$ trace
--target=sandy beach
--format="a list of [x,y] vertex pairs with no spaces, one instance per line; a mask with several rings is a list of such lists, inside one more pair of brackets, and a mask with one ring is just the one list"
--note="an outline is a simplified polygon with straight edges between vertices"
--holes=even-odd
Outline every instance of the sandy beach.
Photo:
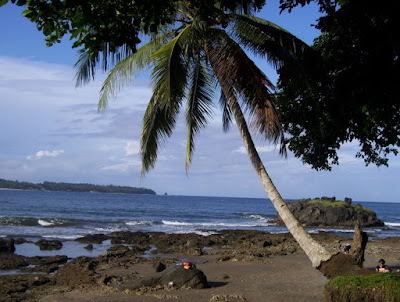
[[[62,265],[51,274],[37,272],[33,275],[28,274],[0,277],[1,301],[58,301],[62,302],[81,301],[155,301],[169,300],[190,301],[323,301],[323,288],[328,279],[310,265],[311,263],[289,234],[271,234],[254,231],[228,231],[222,234],[205,237],[193,234],[172,235],[160,234],[152,234],[146,242],[144,234],[124,234],[132,240],[138,241],[138,245],[120,244],[116,245],[106,253],[96,258],[79,258]],[[156,275],[155,264],[162,262],[168,267],[178,264],[185,260],[190,260],[206,275],[209,288],[200,289],[176,288],[172,286],[139,286],[141,282]],[[368,242],[364,267],[373,270],[378,260],[383,257],[394,270],[400,269],[400,237],[395,237]],[[314,237],[333,253],[342,242],[348,242],[349,238],[321,234]],[[151,254],[140,249],[141,245],[148,247],[151,242]],[[212,246],[207,248],[207,242]]]

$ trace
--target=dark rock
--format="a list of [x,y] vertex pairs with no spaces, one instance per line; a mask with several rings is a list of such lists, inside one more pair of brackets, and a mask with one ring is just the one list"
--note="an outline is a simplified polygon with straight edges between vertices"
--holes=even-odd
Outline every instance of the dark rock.
[[61,256],[45,257],[35,256],[37,257],[32,257],[28,259],[29,264],[32,265],[36,265],[33,267],[24,268],[22,271],[27,272],[39,272],[50,273],[54,272],[59,269],[60,265],[64,264],[68,261],[68,257],[66,256]]
[[161,262],[158,262],[154,264],[153,267],[156,272],[161,272],[165,270],[166,269],[166,265],[165,264]]
[[0,238],[0,254],[3,253],[14,253],[15,249],[14,242],[15,244],[15,240],[11,238],[4,239]]
[[86,250],[92,251],[93,249],[93,244],[89,244],[83,248],[87,249]]
[[266,241],[263,243],[263,247],[267,247],[272,245],[271,241]]
[[[344,202],[336,201],[338,202],[327,203],[328,199],[327,197],[323,197],[320,201],[312,202],[308,199],[304,199],[291,202],[286,202],[289,208],[300,223],[306,226],[333,227],[353,227],[358,224],[362,227],[383,226],[384,222],[377,218],[376,213],[371,210],[358,205],[351,205]],[[283,225],[283,222],[278,215],[274,220],[275,223]]]
[[116,245],[111,247],[110,247],[104,255],[108,257],[120,257],[124,256],[130,251],[129,247],[121,245]]
[[32,243],[32,241],[29,241],[23,238],[19,238],[15,239],[15,245],[26,243]]
[[39,246],[40,250],[58,250],[62,248],[62,242],[58,240],[49,240],[41,239],[34,244],[38,246]]
[[52,283],[58,286],[67,288],[71,289],[80,288],[86,288],[96,286],[99,279],[99,275],[95,271],[98,264],[98,260],[92,258],[84,257],[79,257],[71,262],[67,263],[56,272],[52,280]]
[[56,255],[58,256],[44,257],[38,256],[29,258],[29,262],[30,264],[39,265],[43,265],[58,264],[58,265],[66,263],[68,261],[68,257],[63,255]]
[[27,266],[29,265],[29,258],[22,256],[9,253],[5,253],[0,255],[0,270],[6,270],[15,269]]
[[33,301],[36,299],[27,299],[28,296],[27,291],[47,283],[50,281],[47,277],[39,275],[9,275],[5,276],[0,276],[0,301],[8,302],[22,301]]
[[104,243],[102,242],[108,239],[108,238],[106,235],[102,234],[90,234],[83,237],[75,239],[75,241],[77,241],[81,243],[94,243],[99,244]]
[[344,200],[344,201],[346,204],[351,205],[352,203],[352,198],[350,198],[346,197]]
[[163,271],[159,273],[154,277],[147,280],[143,281],[142,285],[145,286],[153,287],[157,285],[174,287],[177,288],[183,288],[181,287],[199,289],[208,287],[207,279],[203,272],[195,268],[188,269],[184,269],[183,265],[172,265]]
[[111,240],[112,245],[113,244],[128,244],[145,245],[149,246],[150,236],[150,235],[146,233],[142,232],[118,231],[120,232],[112,232],[112,233],[108,235]]

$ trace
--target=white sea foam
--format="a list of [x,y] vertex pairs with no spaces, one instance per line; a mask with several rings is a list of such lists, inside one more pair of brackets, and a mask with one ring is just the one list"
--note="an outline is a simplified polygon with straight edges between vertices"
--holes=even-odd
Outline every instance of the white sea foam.
[[151,224],[151,222],[149,221],[129,221],[125,222],[126,225],[133,226],[150,226]]
[[165,225],[182,226],[193,226],[196,224],[184,222],[175,221],[172,221],[162,220],[162,223]]
[[244,218],[252,220],[259,221],[267,222],[268,220],[268,219],[261,215],[257,214],[244,213]]
[[[267,226],[270,224],[264,223],[260,224],[248,223],[226,223],[220,222],[198,223],[194,223],[184,222],[174,221],[162,220],[163,225],[178,226],[182,226],[203,227],[228,227],[232,228],[243,227],[260,227]],[[273,225],[275,224],[271,224],[269,225]]]
[[125,229],[121,228],[115,227],[104,228],[98,227],[93,229],[97,230],[95,231],[106,232],[115,232],[120,231]]
[[400,227],[400,223],[395,223],[385,222],[384,221],[385,225],[389,226]]
[[38,222],[38,224],[45,227],[54,225],[55,224],[54,222],[50,222],[42,219],[39,219]]
[[345,233],[354,233],[354,230],[352,229],[342,229],[324,228],[319,228],[315,229],[307,230],[308,232],[313,234],[321,232],[328,232]]
[[43,235],[40,237],[47,238],[55,238],[68,240],[72,240],[76,239],[80,237],[82,237],[82,235],[61,235],[56,234],[52,235]]

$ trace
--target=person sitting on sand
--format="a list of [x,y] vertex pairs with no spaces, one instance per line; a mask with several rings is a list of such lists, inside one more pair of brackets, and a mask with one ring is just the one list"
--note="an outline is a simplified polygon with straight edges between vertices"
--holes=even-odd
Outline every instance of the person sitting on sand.
[[376,268],[376,272],[385,273],[390,273],[391,271],[390,266],[389,268],[386,264],[385,266],[385,261],[384,259],[380,259],[379,261],[379,265]]

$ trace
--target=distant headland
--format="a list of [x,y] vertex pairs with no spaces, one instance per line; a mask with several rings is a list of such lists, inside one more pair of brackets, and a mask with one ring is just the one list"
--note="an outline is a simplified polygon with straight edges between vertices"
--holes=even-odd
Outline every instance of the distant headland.
[[151,189],[140,187],[141,188],[125,186],[105,185],[98,185],[82,183],[67,183],[61,182],[59,183],[46,181],[42,183],[37,183],[23,182],[0,179],[0,189],[23,190],[50,191],[75,192],[87,192],[110,193],[139,194],[151,194],[155,195],[157,193]]

